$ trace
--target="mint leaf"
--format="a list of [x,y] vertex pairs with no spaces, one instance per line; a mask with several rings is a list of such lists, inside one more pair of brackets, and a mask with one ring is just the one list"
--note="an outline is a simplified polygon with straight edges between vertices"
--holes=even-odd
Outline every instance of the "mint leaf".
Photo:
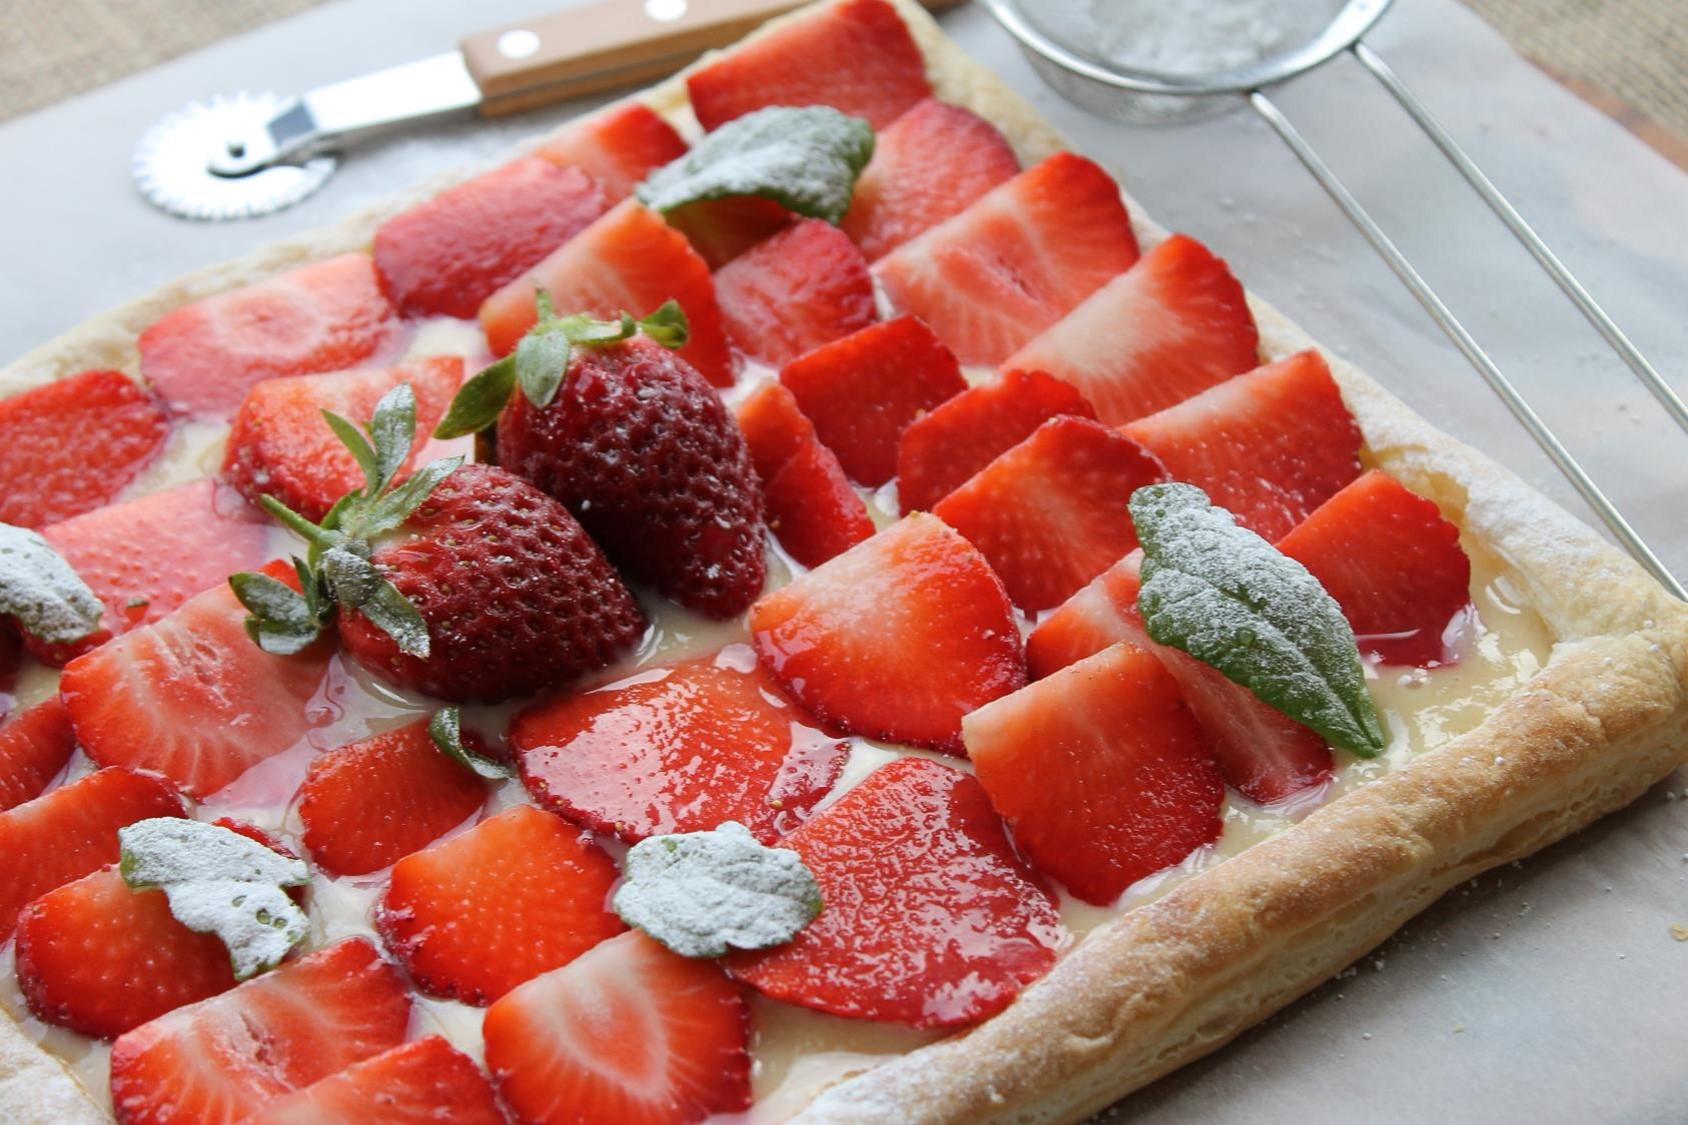
[[230,576],[229,583],[239,601],[249,612],[245,625],[247,632],[263,651],[278,655],[293,655],[310,646],[320,635],[323,623],[319,609],[308,599],[285,584],[263,573],[243,572]]
[[513,354],[495,362],[466,381],[455,396],[445,416],[436,428],[434,436],[443,440],[480,432],[494,424],[515,388],[517,379],[515,356]]
[[1144,552],[1138,602],[1148,633],[1155,641],[1185,651],[1251,691],[1265,703],[1322,735],[1332,744],[1365,758],[1384,750],[1387,739],[1366,686],[1355,637],[1338,604],[1300,563],[1286,557],[1255,533],[1237,525],[1229,512],[1212,505],[1203,490],[1187,484],[1162,484],[1137,489],[1128,503]]
[[446,707],[436,713],[430,721],[428,731],[431,739],[437,748],[479,777],[490,780],[504,779],[512,775],[512,771],[502,763],[471,750],[462,739],[460,713],[458,707]]
[[105,608],[71,566],[35,531],[0,523],[0,616],[15,616],[25,631],[47,644],[69,644],[95,633]]
[[142,820],[118,830],[121,876],[132,889],[163,889],[173,915],[192,931],[216,934],[227,946],[237,980],[245,980],[273,967],[309,933],[308,919],[282,888],[307,884],[311,875],[304,861],[284,856],[243,835],[221,827],[184,818],[171,817]]
[[729,821],[712,831],[651,837],[630,848],[623,866],[623,882],[612,898],[612,907],[626,923],[642,930],[673,951],[686,957],[719,957],[731,949],[761,949],[787,942],[819,914],[823,906],[817,881],[795,852],[761,845],[742,824]]
[[687,204],[736,196],[757,196],[771,200],[799,214],[838,224],[850,206],[855,182],[874,151],[874,133],[868,122],[822,106],[796,108],[773,106],[722,124],[683,156],[651,175],[636,191],[640,201],[664,214]]

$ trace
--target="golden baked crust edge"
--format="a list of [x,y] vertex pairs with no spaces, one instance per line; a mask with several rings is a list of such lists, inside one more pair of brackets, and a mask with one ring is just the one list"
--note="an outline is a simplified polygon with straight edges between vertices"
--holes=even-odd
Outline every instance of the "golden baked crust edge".
[[[1449,888],[1483,870],[1531,853],[1632,800],[1680,762],[1688,739],[1688,612],[1622,554],[1496,463],[1438,431],[1353,366],[1332,357],[1332,367],[1377,464],[1440,505],[1501,559],[1556,638],[1547,667],[1471,733],[1333,802],[1296,827],[1190,879],[1164,898],[1100,927],[1006,1010],[968,1034],[893,1059],[824,1092],[802,1115],[803,1121],[1060,1121],[1077,1119],[1222,1044],[1349,965]],[[136,368],[135,336],[169,309],[308,260],[364,248],[382,219],[480,170],[467,167],[333,226],[302,234],[179,279],[71,330],[0,370],[0,397],[90,367]],[[895,0],[921,46],[938,95],[993,120],[1028,162],[1064,147],[1061,137],[996,76],[972,61],[910,0]],[[70,1076],[9,1020],[0,1020],[0,1106],[17,1122],[95,1122],[107,1119]],[[1278,311],[1252,298],[1266,355],[1275,358],[1315,344]],[[683,81],[677,77],[638,96],[672,118],[688,119]],[[1165,236],[1133,202],[1132,214],[1146,245]]]

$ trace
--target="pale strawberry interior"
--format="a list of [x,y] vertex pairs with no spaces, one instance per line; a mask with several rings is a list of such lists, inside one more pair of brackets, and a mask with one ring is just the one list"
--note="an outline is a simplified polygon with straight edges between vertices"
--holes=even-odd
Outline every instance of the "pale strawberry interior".
[[[1540,669],[1552,644],[1550,636],[1492,556],[1468,538],[1475,612],[1451,639],[1459,663],[1429,670],[1368,666],[1369,687],[1385,718],[1392,740],[1385,754],[1365,762],[1343,756],[1333,782],[1284,806],[1263,807],[1229,794],[1222,838],[1174,867],[1140,881],[1111,906],[1101,909],[1061,894],[1063,918],[1075,943],[1097,925],[1165,893],[1180,881],[1287,828],[1312,809],[1467,731]],[[337,656],[311,705],[313,729],[296,747],[261,764],[198,806],[201,820],[233,815],[296,838],[301,826],[291,802],[315,754],[432,714],[436,704],[384,685],[343,656]],[[940,1033],[848,1020],[758,998],[754,1002],[754,1105],[746,1119],[777,1122],[795,1113],[820,1089],[883,1058],[940,1038]],[[743,622],[707,622],[657,597],[644,597],[653,628],[637,652],[600,678],[612,680],[644,666],[711,654],[750,638]],[[109,1046],[42,1023],[30,1015],[17,988],[9,943],[0,953],[0,1002],[31,1038],[63,1060],[98,1103],[108,1105]],[[377,940],[371,920],[386,874],[344,879],[315,877],[310,949],[356,934]],[[218,473],[226,427],[193,422],[179,428],[168,451],[131,489],[138,494]],[[416,1002],[415,1034],[439,1033],[480,1061],[482,1009],[423,996]],[[409,341],[409,356],[458,354],[474,365],[487,359],[478,324],[440,318],[420,324]],[[890,759],[918,751],[854,738],[847,767],[822,808]],[[56,691],[56,672],[36,665],[19,685],[20,703],[31,704]],[[882,527],[898,518],[893,485],[865,495],[875,522]],[[529,799],[517,780],[499,783],[483,816]],[[735,401],[772,372],[752,366],[728,396]],[[770,569],[771,587],[788,581],[794,568],[776,548]],[[80,751],[71,766],[71,778],[91,769]],[[511,705],[486,714],[490,726],[516,709]],[[609,839],[604,844],[619,858],[625,847]],[[938,755],[948,765],[967,768],[966,761]],[[975,381],[992,373],[986,368],[967,373]]]

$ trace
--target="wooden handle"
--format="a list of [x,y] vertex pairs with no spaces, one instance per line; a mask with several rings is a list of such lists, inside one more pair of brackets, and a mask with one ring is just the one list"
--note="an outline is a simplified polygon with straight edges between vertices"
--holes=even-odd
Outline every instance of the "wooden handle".
[[[802,0],[602,0],[471,35],[460,44],[467,67],[483,95],[482,115],[496,116],[622,86],[646,82],[674,72],[705,51],[730,44],[766,20],[802,6]],[[955,6],[962,0],[925,0],[925,7],[936,11]]]

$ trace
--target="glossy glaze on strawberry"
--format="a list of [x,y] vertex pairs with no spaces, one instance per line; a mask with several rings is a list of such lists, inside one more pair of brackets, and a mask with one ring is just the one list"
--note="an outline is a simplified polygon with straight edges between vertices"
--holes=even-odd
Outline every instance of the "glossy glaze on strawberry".
[[914,514],[762,599],[753,609],[750,622],[758,657],[790,696],[824,723],[863,736],[960,753],[962,715],[1025,684],[1022,641],[1006,591],[981,554],[935,516]]
[[877,316],[872,280],[862,254],[839,229],[819,220],[803,220],[754,246],[717,271],[714,280],[728,335],[742,355],[777,368],[802,354],[873,323]]
[[687,143],[671,125],[643,103],[629,101],[574,124],[536,149],[534,154],[559,166],[578,168],[591,177],[612,201],[618,203],[631,195],[634,187],[652,172],[685,154]]
[[1051,967],[1064,934],[1053,899],[1015,854],[979,782],[958,770],[917,757],[886,764],[781,843],[799,854],[820,883],[825,910],[790,943],[772,950],[734,954],[727,960],[734,974],[767,996],[843,1016],[929,1027],[957,1027],[976,1022],[1005,1006],[1022,987]]
[[250,1121],[257,1125],[317,1125],[324,1122],[360,1122],[375,1125],[444,1120],[452,1125],[504,1125],[505,1120],[488,1079],[470,1058],[436,1035],[399,1045],[334,1073],[263,1106]]
[[116,371],[100,370],[83,372],[0,400],[0,501],[0,522],[35,529],[91,511],[114,500],[163,450],[171,428],[162,407],[139,383]]
[[814,727],[782,696],[747,646],[734,646],[716,656],[664,668],[644,668],[628,680],[537,705],[516,717],[508,736],[519,757],[524,784],[539,803],[580,824],[633,842],[653,835],[710,830],[731,819],[769,844],[799,825],[831,787],[845,764],[847,746]]
[[739,407],[737,417],[763,487],[766,523],[782,547],[798,563],[811,569],[873,535],[875,528],[865,502],[851,484],[836,455],[819,441],[812,422],[803,414],[789,388],[770,380],[751,393]]
[[75,736],[62,700],[56,695],[8,719],[0,728],[0,812],[38,797],[63,770],[76,748]]
[[496,425],[499,462],[566,504],[614,562],[635,580],[647,582],[684,607],[721,620],[742,613],[762,590],[765,575],[761,493],[743,437],[720,397],[682,357],[645,337],[636,337],[604,348],[577,348],[556,399],[539,410],[522,394],[513,395]]

